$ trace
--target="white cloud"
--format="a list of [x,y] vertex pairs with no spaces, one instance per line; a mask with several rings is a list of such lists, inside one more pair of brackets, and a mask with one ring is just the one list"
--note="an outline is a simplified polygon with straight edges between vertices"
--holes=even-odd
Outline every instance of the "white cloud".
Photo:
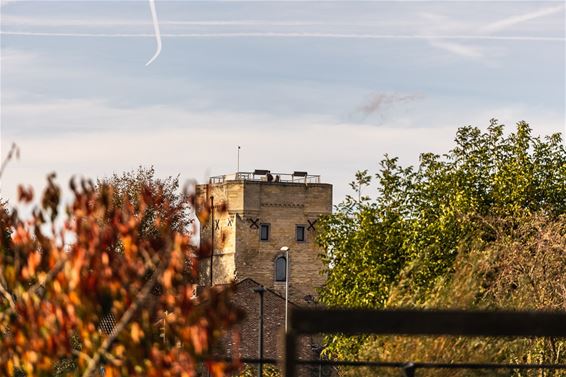
[[[28,182],[40,189],[47,173],[54,170],[60,174],[60,182],[65,182],[74,174],[98,177],[135,168],[139,165],[154,165],[161,176],[181,174],[181,179],[197,178],[202,182],[206,173],[214,175],[232,172],[236,166],[236,146],[241,145],[241,170],[264,168],[281,171],[305,170],[313,174],[321,174],[326,182],[335,183],[335,201],[340,201],[348,191],[347,184],[356,170],[366,168],[375,170],[384,153],[400,156],[402,163],[415,163],[420,152],[430,151],[442,154],[450,148],[457,127],[469,124],[485,127],[491,117],[497,117],[509,126],[522,119],[532,122],[536,135],[562,131],[563,115],[525,107],[513,107],[485,109],[463,109],[444,104],[445,108],[433,106],[426,113],[406,114],[389,120],[379,127],[365,124],[338,123],[334,120],[320,116],[296,116],[292,118],[283,118],[268,114],[227,112],[198,112],[167,106],[157,106],[138,108],[115,108],[102,101],[76,101],[69,102],[55,101],[38,106],[31,104],[11,104],[4,109],[11,124],[18,124],[18,119],[42,125],[42,130],[20,135],[10,131],[2,140],[2,147],[6,149],[13,140],[20,146],[22,160],[11,162],[2,180],[2,195],[13,200],[17,183]],[[67,132],[54,133],[49,130],[62,124],[68,126]]]
[[564,5],[559,5],[561,6],[548,7],[540,9],[527,13],[519,15],[508,17],[491,23],[480,28],[480,32],[485,33],[493,33],[501,31],[512,27],[518,24],[533,20],[539,18],[559,13],[564,12]]
[[443,50],[447,51],[453,54],[464,57],[471,58],[479,59],[484,57],[484,53],[479,47],[475,46],[463,45],[465,44],[451,42],[438,39],[430,39],[429,44],[433,47]]
[[0,7],[2,7],[10,3],[14,3],[20,1],[18,0],[0,0]]
[[[105,66],[69,65],[37,47],[44,55],[15,50],[2,50],[2,65],[15,86],[2,92],[2,148],[16,140],[22,151],[22,160],[11,163],[3,180],[4,195],[14,198],[16,184],[25,180],[39,187],[48,171],[57,170],[63,183],[75,172],[94,177],[131,169],[140,164],[154,164],[161,175],[182,174],[182,179],[196,177],[202,180],[206,172],[221,174],[235,170],[236,145],[242,145],[241,161],[243,169],[266,168],[281,171],[303,170],[322,175],[324,180],[335,184],[335,201],[340,200],[347,191],[347,185],[356,169],[374,169],[384,152],[400,156],[404,163],[416,162],[419,152],[430,151],[442,153],[450,147],[457,127],[468,124],[485,126],[492,116],[509,125],[522,119],[532,122],[535,132],[544,134],[563,130],[564,114],[550,113],[543,109],[517,106],[485,108],[491,103],[499,104],[504,100],[494,95],[472,104],[467,103],[478,88],[462,77],[461,82],[463,93],[446,90],[443,95],[454,95],[458,98],[437,100],[431,107],[427,99],[414,104],[418,110],[395,115],[377,127],[367,124],[352,124],[321,116],[290,115],[286,118],[263,113],[218,111],[206,112],[171,106],[117,107],[106,101],[86,99],[58,100],[38,98],[42,90],[34,91],[36,81],[52,80],[54,87],[61,78],[73,83],[74,75],[88,76],[92,81],[113,80],[122,87],[131,89],[198,85],[202,83],[186,83],[183,74],[172,78],[152,76],[153,72],[138,76],[117,78],[117,71]],[[456,20],[447,27],[418,30],[409,29],[400,34],[360,33],[360,28],[347,33],[318,32],[292,33],[275,32],[169,33],[164,38],[337,38],[420,40],[456,56],[480,60],[494,55],[480,40],[563,41],[565,37],[477,35],[477,20],[471,19],[461,28]],[[149,27],[146,33],[90,33],[33,32],[14,32],[14,35],[80,37],[155,38]],[[283,85],[288,85],[289,97],[306,98],[305,86],[298,87],[295,79],[283,83],[259,77],[266,82],[263,91],[248,91],[253,95],[269,97],[271,89],[281,91]],[[270,22],[244,21],[195,21],[194,26],[266,26]],[[359,98],[359,91],[323,90],[315,93],[317,82],[312,81],[316,98],[334,97],[353,102],[352,92]],[[6,38],[14,47],[23,44],[30,48],[44,39]],[[201,101],[221,107],[228,104],[201,93],[190,102]],[[383,90],[422,90],[418,79],[404,87],[384,87]],[[84,96],[94,95],[103,96],[105,92],[86,92],[81,89],[70,93]],[[356,71],[356,64],[341,66],[346,79],[349,70]],[[403,73],[376,70],[375,74],[395,76]],[[150,17],[137,23],[151,26]],[[451,86],[440,76],[439,86]],[[223,73],[229,87],[231,78],[230,73]],[[533,71],[546,66],[534,64]],[[58,26],[41,24],[41,19],[35,26]],[[399,33],[398,27],[391,31]]]
[[[470,40],[481,41],[485,40],[532,41],[565,41],[564,34],[554,36],[548,35],[526,35],[522,34],[501,36],[491,35],[492,34],[531,20],[559,13],[564,11],[564,6],[559,6],[549,7],[536,10],[516,16],[506,17],[488,24],[482,24],[482,20],[478,20],[473,17],[469,19],[455,19],[446,15],[429,12],[424,12],[420,14],[421,18],[427,21],[427,26],[422,29],[422,35],[426,34],[431,35],[430,45],[434,47],[454,54],[463,57],[475,59],[480,59],[489,54],[491,58],[493,54],[487,52],[484,47],[465,45],[462,41]],[[543,27],[540,31],[544,31]]]
[[31,63],[37,58],[37,54],[30,51],[8,48],[3,48],[0,57],[0,61],[3,65],[5,70],[5,64],[10,64],[10,67],[21,67],[21,65],[26,65]]

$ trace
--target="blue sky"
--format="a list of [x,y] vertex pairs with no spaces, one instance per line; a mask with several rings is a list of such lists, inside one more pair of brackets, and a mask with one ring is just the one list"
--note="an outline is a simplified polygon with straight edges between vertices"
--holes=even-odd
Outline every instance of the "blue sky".
[[470,2],[456,1],[175,1],[155,0],[163,47],[155,62],[145,66],[157,48],[149,1],[1,1],[1,135],[2,157],[13,141],[21,147],[21,159],[10,164],[2,180],[2,196],[13,200],[17,183],[30,183],[39,188],[48,172],[55,170],[64,182],[73,174],[96,178],[146,165],[154,165],[159,176],[180,175],[183,180],[233,172],[236,168],[236,145],[241,145],[241,170],[268,169],[279,172],[306,170],[335,185],[335,203],[348,192],[347,184],[357,169],[375,170],[384,153],[400,157],[402,163],[416,163],[420,152],[443,152],[450,148],[457,127],[471,124],[485,128],[492,117],[510,126],[525,119],[539,135],[565,131],[565,10],[563,2],[521,1]]

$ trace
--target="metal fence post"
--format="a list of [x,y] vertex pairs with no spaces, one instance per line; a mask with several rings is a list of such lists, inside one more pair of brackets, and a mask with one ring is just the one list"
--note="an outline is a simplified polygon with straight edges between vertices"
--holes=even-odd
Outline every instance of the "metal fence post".
[[415,375],[416,370],[416,366],[412,363],[408,363],[402,367],[403,372],[405,377],[414,377]]
[[286,377],[296,377],[296,346],[297,337],[292,327],[285,335],[285,350],[284,371],[283,375]]
[[264,353],[263,355],[264,344],[263,346],[264,340],[263,326],[264,316],[264,297],[265,287],[261,286],[257,288],[254,288],[254,292],[259,293],[260,298],[259,311],[259,329],[258,334],[259,332],[258,350],[259,360],[258,373],[258,377],[263,377],[263,359]]

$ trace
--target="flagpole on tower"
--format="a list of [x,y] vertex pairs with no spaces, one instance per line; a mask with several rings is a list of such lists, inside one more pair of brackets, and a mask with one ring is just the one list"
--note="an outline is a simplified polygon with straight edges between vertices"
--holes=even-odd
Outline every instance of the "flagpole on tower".
[[237,149],[237,173],[239,173],[240,169],[240,148],[241,148],[238,144]]

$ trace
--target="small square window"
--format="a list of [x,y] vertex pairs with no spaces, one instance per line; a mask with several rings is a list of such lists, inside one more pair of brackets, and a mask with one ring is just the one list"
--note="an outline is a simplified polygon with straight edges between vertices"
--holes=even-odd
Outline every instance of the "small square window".
[[261,224],[260,227],[260,240],[264,241],[268,241],[269,239],[269,224]]
[[297,225],[296,228],[296,241],[303,242],[305,241],[305,226],[301,225]]

